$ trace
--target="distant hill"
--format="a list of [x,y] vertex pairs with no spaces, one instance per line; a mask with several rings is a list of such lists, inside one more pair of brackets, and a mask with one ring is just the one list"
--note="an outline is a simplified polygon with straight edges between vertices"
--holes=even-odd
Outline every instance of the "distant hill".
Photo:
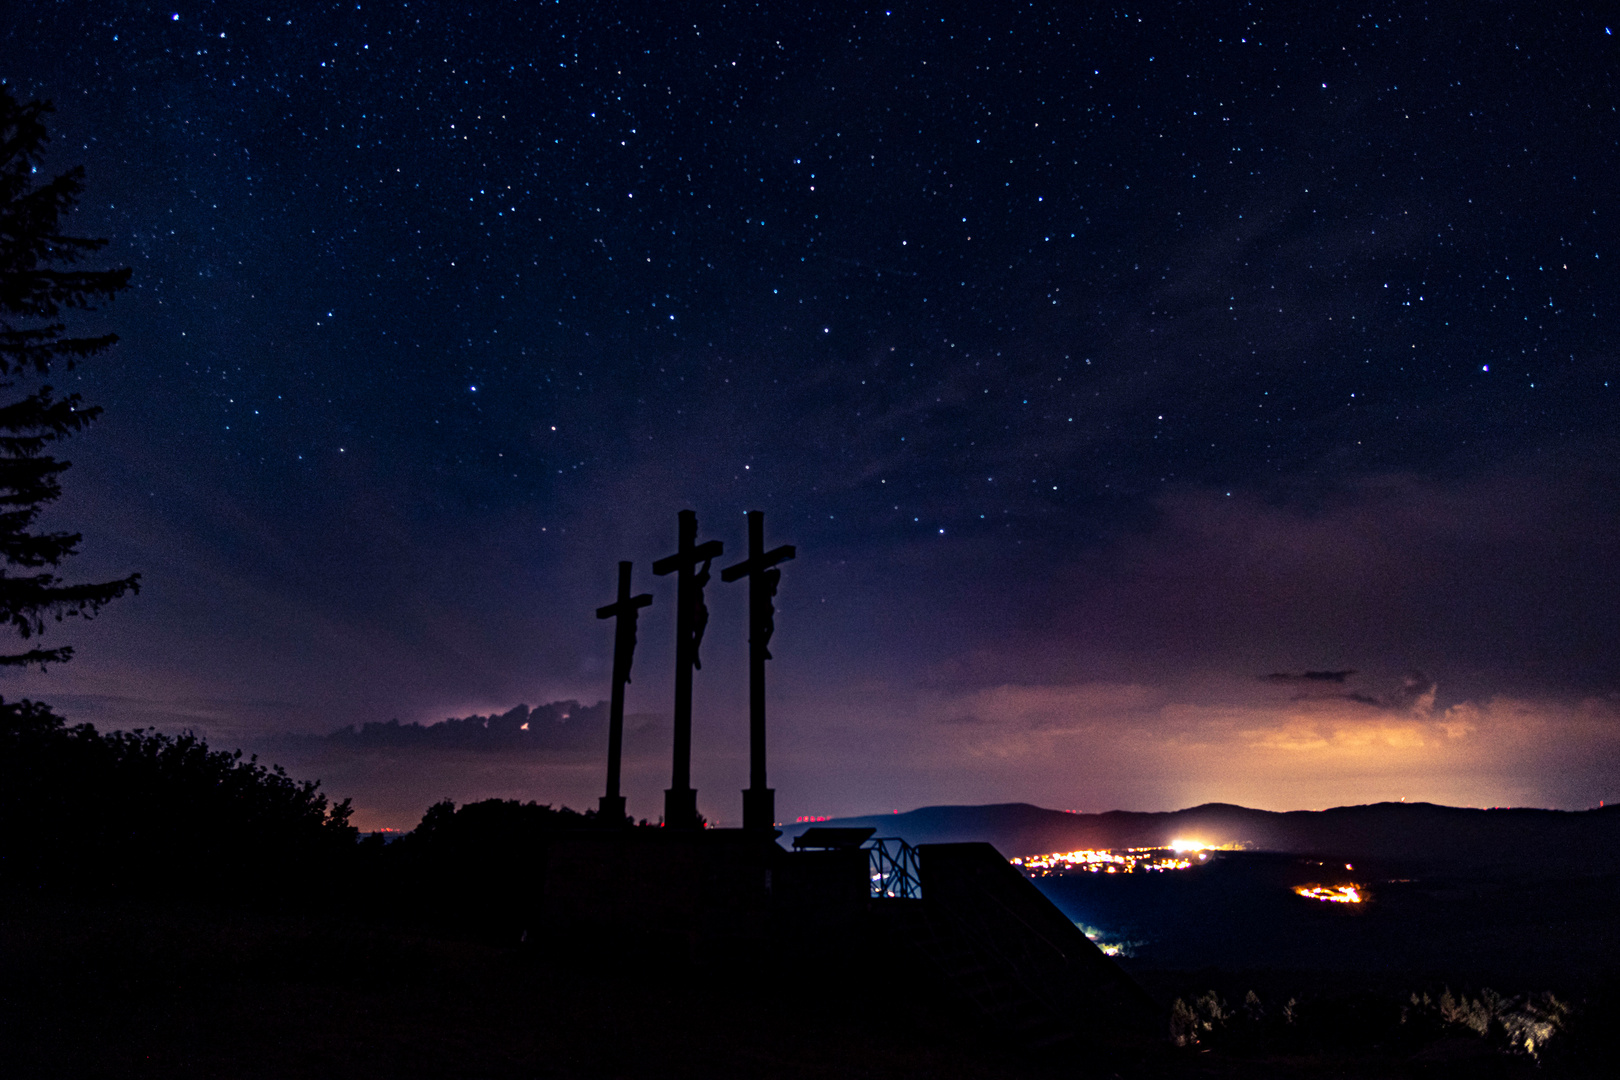
[[1316,811],[1273,812],[1215,803],[1173,812],[1147,813],[1120,811],[1081,815],[1019,803],[975,806],[934,806],[899,814],[863,816],[792,825],[784,830],[784,842],[813,825],[877,828],[879,836],[899,836],[914,844],[987,840],[1009,857],[1082,849],[1168,846],[1174,839],[1189,839],[1212,845],[1241,844],[1250,849],[1334,856],[1346,859],[1406,861],[1478,871],[1620,873],[1620,807],[1580,811],[1455,808],[1426,803],[1384,803]]

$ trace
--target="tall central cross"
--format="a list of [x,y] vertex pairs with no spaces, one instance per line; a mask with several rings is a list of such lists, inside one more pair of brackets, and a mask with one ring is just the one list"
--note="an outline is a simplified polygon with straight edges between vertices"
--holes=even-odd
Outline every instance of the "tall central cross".
[[772,658],[767,646],[774,631],[774,600],[781,573],[776,564],[795,558],[796,548],[785,544],[765,553],[763,539],[763,512],[750,510],[747,514],[748,559],[722,570],[722,581],[729,583],[745,576],[749,579],[750,711],[750,787],[744,791],[743,828],[764,830],[774,828],[774,791],[766,785],[765,660]]
[[[690,784],[692,701],[692,671],[699,666],[698,649],[708,618],[702,590],[709,578],[708,564],[723,553],[723,545],[718,539],[696,544],[697,524],[695,511],[681,510],[678,516],[678,548],[676,553],[654,562],[653,569],[656,576],[677,572],[676,653],[674,720],[674,752],[672,786],[666,792],[664,820],[666,827],[688,829],[698,828],[696,794]],[[702,574],[694,573],[702,563]]]
[[653,599],[649,593],[631,597],[630,590],[632,562],[622,560],[619,564],[617,597],[614,603],[597,608],[596,614],[599,619],[616,618],[610,713],[607,792],[600,800],[599,818],[605,823],[616,825],[623,823],[625,816],[625,799],[620,792],[620,769],[623,729],[624,687],[629,682],[634,650],[636,645],[639,610],[651,604]]

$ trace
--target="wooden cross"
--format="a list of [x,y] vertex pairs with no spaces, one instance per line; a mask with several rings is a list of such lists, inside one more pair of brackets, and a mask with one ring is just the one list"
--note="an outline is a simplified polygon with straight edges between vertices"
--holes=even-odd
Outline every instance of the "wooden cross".
[[[695,510],[681,510],[678,516],[678,548],[676,553],[653,563],[654,575],[677,574],[676,657],[674,719],[674,753],[672,785],[666,792],[665,826],[675,828],[698,828],[696,792],[690,787],[692,671],[698,665],[697,650],[707,616],[701,589],[707,580],[707,565],[724,552],[722,542],[714,540],[696,544],[697,524]],[[693,572],[703,563],[702,578]]]
[[730,583],[746,576],[749,581],[750,707],[750,788],[744,792],[744,829],[774,829],[774,791],[767,787],[766,774],[765,680],[765,660],[772,658],[767,646],[774,631],[774,597],[781,577],[777,564],[795,558],[796,548],[785,544],[766,553],[763,549],[763,512],[750,510],[747,514],[748,559],[721,571],[722,582]]
[[597,619],[616,618],[611,698],[607,782],[607,793],[600,800],[599,818],[606,824],[619,825],[625,821],[625,800],[620,791],[620,768],[623,728],[624,687],[630,680],[630,674],[637,637],[637,622],[640,609],[650,605],[653,599],[650,594],[630,595],[632,562],[622,560],[619,565],[617,600],[613,603],[596,609]]

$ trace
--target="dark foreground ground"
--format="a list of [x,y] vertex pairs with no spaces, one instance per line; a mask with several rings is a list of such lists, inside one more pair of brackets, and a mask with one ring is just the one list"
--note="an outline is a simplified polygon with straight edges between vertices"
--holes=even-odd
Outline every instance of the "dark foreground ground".
[[[1487,1039],[1401,1029],[1395,1017],[1406,985],[1396,972],[1139,968],[1138,976],[1167,1006],[1175,997],[1213,990],[1234,1008],[1247,990],[1259,988],[1272,1018],[1245,1027],[1241,1015],[1202,1047],[1162,1048],[1134,1060],[1108,1062],[1081,1050],[1039,1057],[985,1032],[904,955],[876,952],[837,959],[783,959],[768,977],[631,955],[603,968],[561,948],[492,943],[335,914],[300,916],[186,902],[12,893],[0,896],[0,1071],[5,1077],[491,1077],[976,1077],[1454,1077],[1613,1076],[1609,1015],[1615,999],[1595,980],[1578,993],[1585,1010],[1541,1062],[1497,1052]],[[1283,995],[1304,995],[1309,1038],[1275,1025]]]
[[881,956],[844,991],[825,970],[798,980],[790,973],[744,986],[741,979],[680,964],[627,962],[653,971],[599,970],[577,955],[549,955],[539,948],[487,944],[329,916],[297,917],[168,903],[99,903],[37,897],[9,898],[0,929],[0,1073],[8,1077],[494,1077],[1000,1077],[1057,1075],[1002,1056],[952,1015],[889,996]]

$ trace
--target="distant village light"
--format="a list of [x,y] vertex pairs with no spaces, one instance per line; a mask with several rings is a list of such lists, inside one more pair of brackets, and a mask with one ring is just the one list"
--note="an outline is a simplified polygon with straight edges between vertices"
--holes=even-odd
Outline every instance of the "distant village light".
[[1311,885],[1299,886],[1294,889],[1296,894],[1306,898],[1323,902],[1345,904],[1358,904],[1364,902],[1365,897],[1360,885],[1349,884],[1332,886]]

